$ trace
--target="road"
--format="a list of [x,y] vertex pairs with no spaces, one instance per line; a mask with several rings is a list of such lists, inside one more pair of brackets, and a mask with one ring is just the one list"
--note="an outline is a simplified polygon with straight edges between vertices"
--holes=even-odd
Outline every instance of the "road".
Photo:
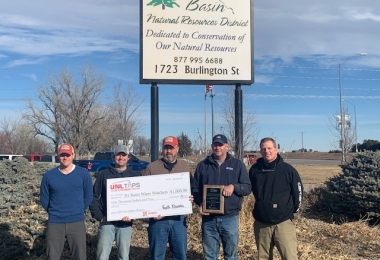
[[302,164],[323,165],[340,165],[341,161],[339,160],[327,160],[309,159],[287,159],[284,161],[290,164]]

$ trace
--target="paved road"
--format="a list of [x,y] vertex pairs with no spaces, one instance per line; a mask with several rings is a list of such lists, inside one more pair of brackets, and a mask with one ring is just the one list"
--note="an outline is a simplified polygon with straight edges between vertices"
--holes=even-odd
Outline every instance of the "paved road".
[[326,160],[308,159],[286,159],[285,161],[291,164],[305,164],[322,165],[340,165],[341,161],[339,160]]

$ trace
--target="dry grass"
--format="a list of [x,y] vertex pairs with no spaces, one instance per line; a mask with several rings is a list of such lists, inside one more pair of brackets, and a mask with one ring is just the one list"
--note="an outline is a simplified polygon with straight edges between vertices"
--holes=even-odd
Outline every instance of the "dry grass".
[[305,165],[297,164],[292,165],[294,166],[299,173],[300,175],[306,192],[311,190],[311,189],[321,185],[322,184],[328,179],[341,173],[341,168],[337,165],[317,165],[309,164]]
[[[310,211],[306,206],[313,202],[310,200],[303,203],[303,210],[297,214],[295,221],[297,229],[299,260],[346,260],[350,259],[365,260],[371,260],[380,259],[380,231],[379,226],[371,226],[364,220],[353,222],[343,222],[339,224],[318,219],[318,214]],[[244,200],[243,209],[240,214],[239,243],[238,254],[240,260],[253,260],[257,259],[257,252],[253,232],[253,218],[251,213],[254,202],[254,196],[250,195]],[[293,165],[299,172],[305,186],[321,185],[326,180],[330,177],[340,173],[340,167],[328,165]],[[198,208],[194,205],[193,214],[188,216],[188,259],[193,260],[198,260],[203,259],[201,237],[201,219],[198,213]],[[149,259],[146,220],[135,220],[131,246],[131,260]],[[91,221],[87,221],[88,259],[95,259],[97,236],[96,237],[98,223]],[[11,235],[18,239],[25,242],[22,234],[11,230]],[[37,248],[41,248],[46,243],[42,238],[36,238],[35,244],[41,245]],[[24,210],[19,209],[12,213],[14,217],[23,215]],[[33,214],[37,214],[37,211],[41,210],[40,207],[30,206]],[[110,259],[117,259],[114,250],[111,255]],[[43,259],[40,253],[41,257],[25,258],[21,259]],[[172,259],[168,250],[166,260]],[[196,163],[201,158],[190,158]],[[276,260],[280,259],[276,251]],[[192,164],[192,172],[196,165]],[[9,215],[6,221],[11,221]],[[0,252],[0,259],[7,259],[2,257]],[[223,259],[221,254],[218,259]],[[24,217],[22,223],[26,222]],[[44,226],[39,225],[41,229]]]
[[[365,260],[371,260],[380,259],[380,230],[378,226],[371,227],[365,220],[340,224],[328,222],[313,218],[308,217],[308,215],[316,216],[317,214],[305,214],[305,208],[304,211],[296,215],[295,221],[297,229],[299,260],[346,260],[350,259]],[[244,201],[243,209],[240,214],[239,243],[238,254],[240,260],[253,260],[257,259],[257,252],[253,232],[253,218],[251,212],[253,207],[254,199],[251,194]],[[337,165],[293,165],[299,172],[305,186],[310,188],[316,185],[320,185],[329,178],[341,172],[341,168]],[[189,236],[188,241],[188,259],[203,259],[202,253],[201,232],[200,230],[201,220],[196,207],[194,207],[194,214],[188,216],[188,232]],[[146,236],[146,229],[141,227],[138,231],[134,230],[134,236],[139,237]],[[143,244],[141,239],[132,241],[132,245],[147,246],[146,240]],[[136,259],[148,258],[150,254],[146,253],[143,255],[139,255]],[[275,259],[280,259],[277,250]],[[169,253],[166,259],[172,259]],[[326,159],[325,154],[319,159]],[[219,259],[223,259],[222,254],[220,254]],[[310,204],[306,201],[305,205]]]
[[[369,227],[365,221],[360,221],[341,224],[327,223],[320,220],[310,219],[305,217],[301,215],[296,216],[295,222],[297,229],[299,260],[315,260],[320,259],[333,260],[354,259],[380,259],[380,232],[379,227]],[[252,260],[257,259],[257,253],[253,233],[253,219],[251,214],[252,206],[254,202],[253,196],[249,195],[245,201],[240,217],[239,242],[238,254],[240,260]],[[189,217],[189,250],[193,255],[196,251],[200,255],[202,251],[200,235],[200,218],[198,214],[194,214]],[[275,259],[280,259],[277,250]],[[221,253],[218,259],[223,259]],[[191,259],[201,259],[199,258],[188,258]]]
[[[302,212],[296,215],[295,221],[297,229],[299,260],[317,260],[315,259],[338,260],[354,259],[363,260],[371,260],[380,259],[380,231],[379,226],[372,227],[364,220],[339,224],[324,221],[317,219],[309,218]],[[239,259],[243,260],[253,259],[257,259],[257,253],[253,233],[253,219],[251,212],[253,207],[254,199],[252,194],[245,199],[242,212],[240,213],[239,246]],[[341,173],[341,168],[337,165],[318,165],[306,164],[308,165],[295,164],[294,166],[300,174],[306,190],[322,184],[329,178]],[[199,215],[195,213],[189,217],[189,249],[201,253],[200,224],[200,219]],[[316,153],[309,153],[305,159],[328,159],[339,160],[340,154]],[[277,253],[275,259],[280,259]],[[295,156],[291,158],[301,158]],[[221,254],[219,259],[223,259]]]
[[308,184],[320,184],[326,181],[327,179],[332,177],[341,173],[341,168],[337,165],[316,165],[310,164],[304,165],[297,164],[293,165],[299,173],[301,177],[303,183]]

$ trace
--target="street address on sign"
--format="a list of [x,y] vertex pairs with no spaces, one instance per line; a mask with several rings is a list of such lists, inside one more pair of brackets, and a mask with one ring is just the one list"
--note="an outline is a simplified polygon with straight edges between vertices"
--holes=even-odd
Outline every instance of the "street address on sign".
[[140,83],[159,83],[174,84],[178,83],[195,84],[213,83],[226,84],[234,83],[253,84],[253,1],[247,0],[218,0],[214,1],[204,0],[142,0],[140,17]]

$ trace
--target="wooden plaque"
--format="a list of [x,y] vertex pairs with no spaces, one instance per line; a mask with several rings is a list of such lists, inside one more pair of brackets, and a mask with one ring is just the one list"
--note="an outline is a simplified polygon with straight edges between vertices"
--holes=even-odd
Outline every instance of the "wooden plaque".
[[222,185],[204,185],[203,188],[203,203],[202,205],[204,214],[205,213],[224,214],[224,201],[223,190],[224,186]]

